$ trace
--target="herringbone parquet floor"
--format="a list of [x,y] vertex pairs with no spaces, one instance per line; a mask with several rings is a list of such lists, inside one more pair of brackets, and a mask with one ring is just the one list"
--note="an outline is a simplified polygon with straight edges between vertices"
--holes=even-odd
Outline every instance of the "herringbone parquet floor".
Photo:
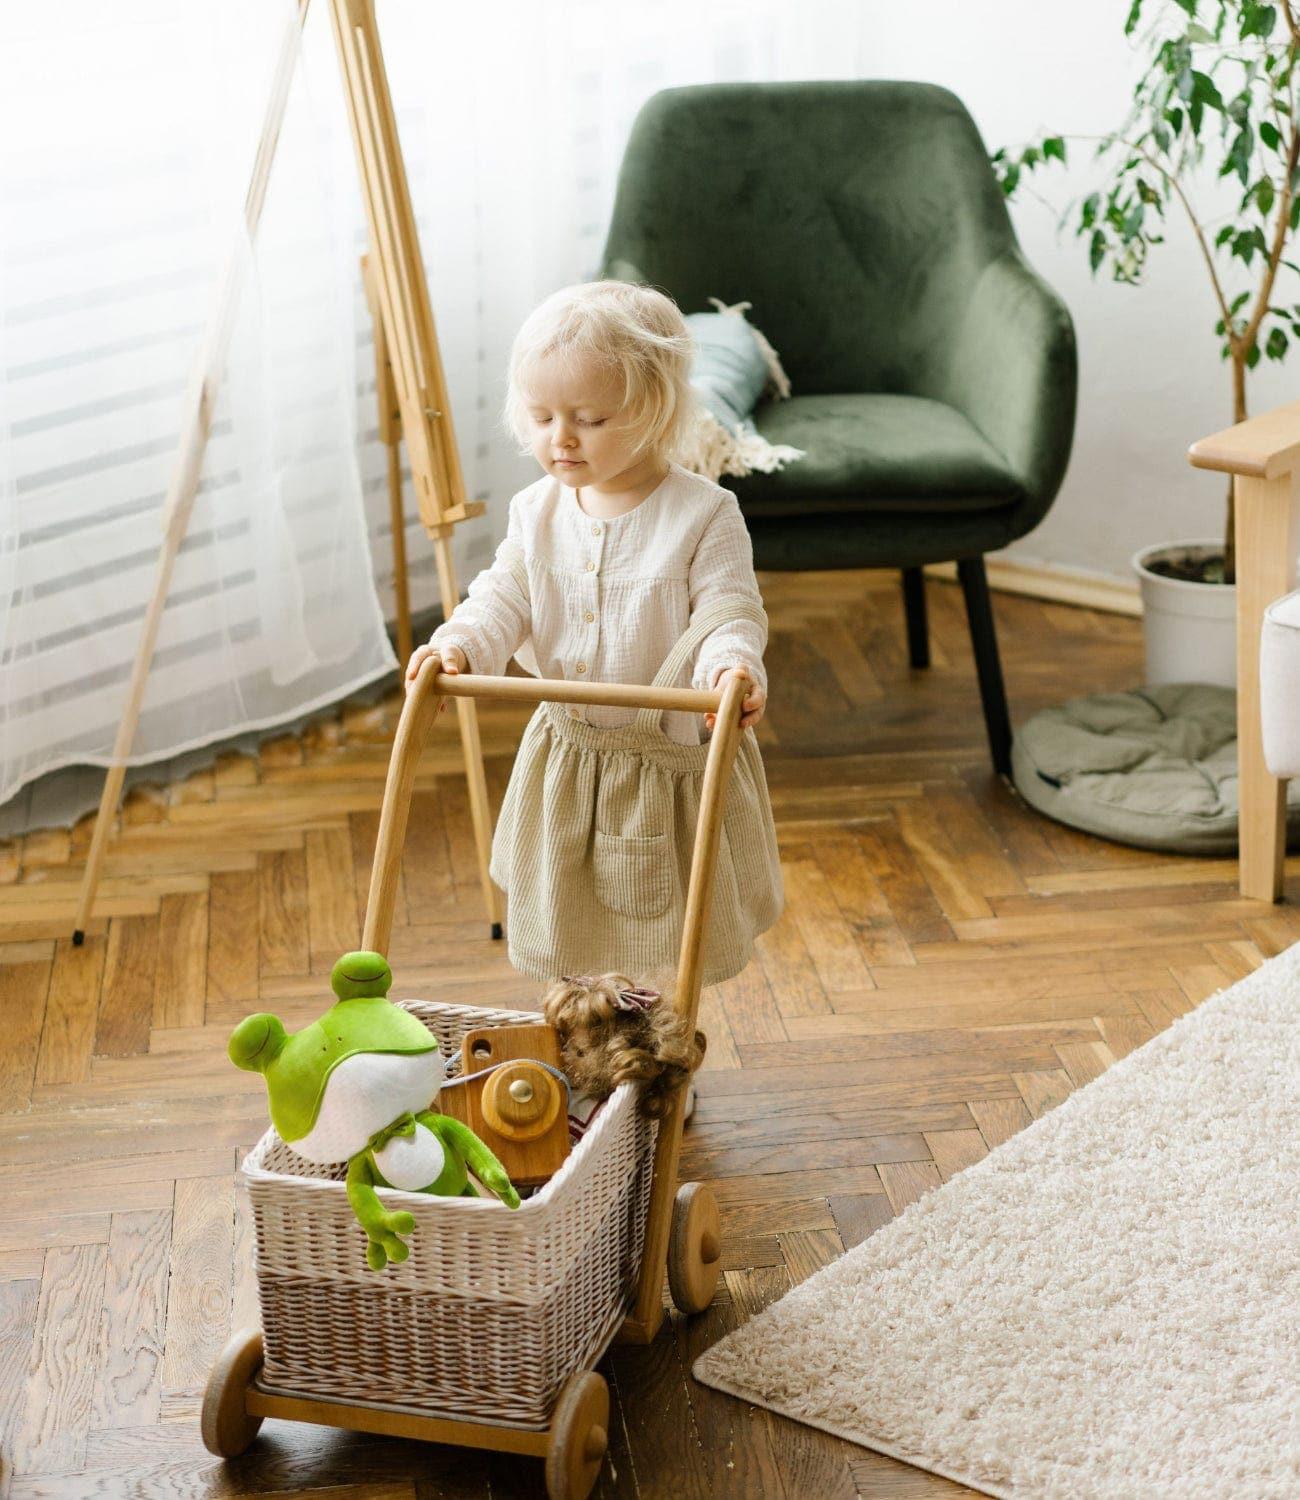
[[[651,1350],[619,1349],[604,1363],[615,1398],[611,1453],[597,1493],[609,1496],[917,1497],[959,1492],[958,1487],[698,1387],[684,1373],[700,1348],[1079,1087],[1172,1019],[1300,936],[1295,912],[1239,900],[1231,861],[1163,858],[1105,844],[1043,822],[990,775],[958,591],[931,584],[933,668],[909,671],[897,582],[886,574],[770,575],[772,707],[761,731],[782,845],[789,908],[744,975],[704,997],[710,1048],[682,1172],[712,1181],[723,1209],[726,1275],[712,1309],[690,1324],[675,1317]],[[332,958],[356,945],[397,697],[162,791],[134,793],[124,811],[86,946],[67,942],[89,827],[33,834],[0,855],[0,1495],[32,1497],[306,1495],[323,1500],[539,1495],[537,1463],[269,1422],[248,1456],[222,1467],[203,1452],[194,1420],[208,1369],[232,1327],[257,1320],[247,1217],[237,1212],[234,1166],[265,1125],[262,1081],[227,1064],[228,1030],[250,1009],[276,1009],[295,1027],[322,1009]],[[391,957],[401,993],[515,1003],[534,995],[484,928],[455,732],[443,721],[419,777]],[[1133,684],[1140,672],[1138,622],[998,595],[995,606],[1015,719],[1068,695]],[[491,787],[499,799],[524,715],[495,707],[481,714]]]

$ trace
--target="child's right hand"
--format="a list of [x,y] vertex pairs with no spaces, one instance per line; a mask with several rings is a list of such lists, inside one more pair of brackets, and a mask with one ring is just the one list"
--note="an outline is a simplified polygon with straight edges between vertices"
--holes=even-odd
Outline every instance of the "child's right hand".
[[[468,662],[463,652],[457,647],[436,648],[428,643],[418,647],[412,654],[405,673],[405,688],[408,693],[426,659],[432,657],[439,660],[435,670],[450,675],[457,675],[468,670]],[[446,707],[445,699],[439,706],[440,711]]]

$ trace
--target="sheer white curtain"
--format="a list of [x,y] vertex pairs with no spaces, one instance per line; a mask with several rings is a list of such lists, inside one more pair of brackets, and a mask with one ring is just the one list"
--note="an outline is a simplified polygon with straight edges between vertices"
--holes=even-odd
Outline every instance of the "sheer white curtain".
[[190,374],[220,281],[232,261],[243,274],[227,369],[213,417],[199,491],[170,590],[131,759],[135,764],[304,713],[390,671],[393,663],[371,577],[356,451],[350,239],[334,198],[339,190],[302,70],[295,76],[255,249],[235,235],[282,39],[295,14],[291,0],[260,4],[71,3],[7,10],[0,77],[0,465],[0,801],[43,771],[71,763],[108,762],[156,572],[163,498],[174,466]]
[[[0,74],[0,803],[41,771],[73,762],[107,762],[153,577],[161,503],[176,452],[185,384],[240,212],[282,30],[294,0],[54,0],[7,11]],[[393,611],[384,452],[376,440],[370,327],[357,271],[366,238],[326,5],[314,0],[257,243],[247,255],[245,291],[193,519],[174,579],[133,759],[144,762],[254,726],[285,721],[376,678],[393,665],[380,614]],[[489,511],[456,535],[462,583],[491,555],[512,492],[535,476],[499,424],[507,348],[522,317],[547,291],[596,272],[623,145],[638,107],[658,89],[690,82],[856,75],[872,8],[846,0],[624,3],[619,0],[490,0],[471,7],[379,0],[379,19],[469,490]],[[436,603],[434,565],[408,493],[407,531],[415,609]]]

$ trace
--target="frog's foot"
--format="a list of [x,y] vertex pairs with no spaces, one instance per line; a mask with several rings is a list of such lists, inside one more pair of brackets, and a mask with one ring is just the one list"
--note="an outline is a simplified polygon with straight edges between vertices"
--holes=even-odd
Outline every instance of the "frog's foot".
[[514,1209],[520,1206],[521,1200],[519,1195],[507,1176],[503,1173],[492,1173],[483,1175],[483,1182],[508,1207]]
[[375,1223],[367,1226],[369,1242],[367,1249],[367,1262],[374,1271],[383,1270],[390,1261],[397,1263],[403,1262],[409,1257],[409,1248],[400,1236],[412,1233],[415,1226],[414,1216],[408,1211],[400,1210],[393,1212],[384,1212]]

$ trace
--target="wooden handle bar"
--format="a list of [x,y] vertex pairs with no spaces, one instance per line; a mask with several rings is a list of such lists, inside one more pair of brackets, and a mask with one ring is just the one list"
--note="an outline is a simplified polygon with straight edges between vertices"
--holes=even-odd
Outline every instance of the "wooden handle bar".
[[391,934],[400,864],[416,771],[423,746],[442,697],[489,698],[518,702],[550,701],[630,708],[646,707],[696,713],[719,713],[729,696],[736,706],[737,725],[747,684],[731,679],[721,693],[631,685],[439,673],[435,658],[428,658],[408,688],[393,747],[383,801],[364,924],[363,947],[386,955]]
[[[701,690],[658,688],[649,686],[539,679],[437,673],[430,686],[440,696],[467,698],[484,697],[516,702],[540,702],[547,701],[628,708],[648,708],[694,713],[716,713],[722,704],[722,693]],[[420,690],[423,667],[410,691]]]

